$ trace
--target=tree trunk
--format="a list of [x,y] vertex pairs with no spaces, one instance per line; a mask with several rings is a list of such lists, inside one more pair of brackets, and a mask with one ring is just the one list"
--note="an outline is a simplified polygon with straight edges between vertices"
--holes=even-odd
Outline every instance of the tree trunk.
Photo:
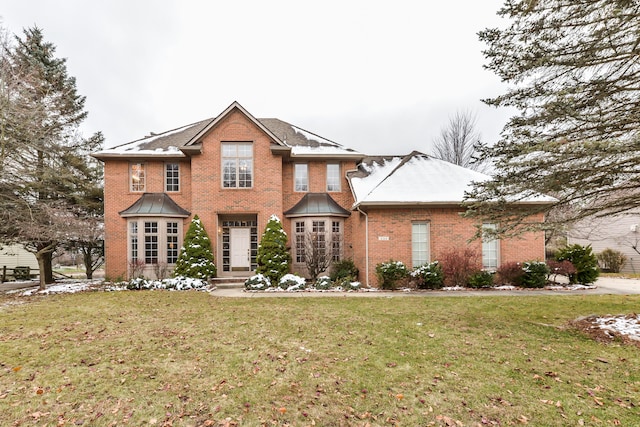
[[45,269],[44,271],[45,283],[48,284],[54,283],[53,270],[52,265],[53,267],[52,259],[53,255],[53,251],[47,251],[44,255],[44,265]]
[[53,248],[56,246],[51,244],[43,247],[35,252],[35,255],[38,263],[39,269],[39,290],[44,290],[46,285],[49,284],[54,283],[52,267],[52,262]]
[[93,266],[93,262],[91,254],[91,250],[87,251],[83,249],[82,251],[86,277],[88,280],[92,280],[93,273],[94,271]]

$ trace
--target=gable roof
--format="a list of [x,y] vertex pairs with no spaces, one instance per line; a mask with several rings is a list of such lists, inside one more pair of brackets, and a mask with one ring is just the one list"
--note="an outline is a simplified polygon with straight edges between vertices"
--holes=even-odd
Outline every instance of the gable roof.
[[203,120],[171,130],[156,134],[152,134],[144,138],[93,153],[93,157],[100,159],[115,158],[183,158],[190,154],[199,153],[201,149],[201,140],[207,133],[234,111],[238,111],[242,113],[272,140],[272,152],[283,152],[295,158],[344,158],[358,160],[364,157],[361,153],[281,120],[272,118],[264,119],[256,119],[237,102],[234,102],[216,117]]
[[165,193],[144,193],[137,201],[128,208],[118,213],[123,217],[146,216],[179,217],[187,218],[191,213],[181,207]]
[[342,207],[327,193],[307,193],[299,202],[290,209],[284,212],[285,217],[326,216],[332,216],[347,217],[351,215],[351,213]]
[[364,155],[350,148],[345,147],[340,144],[276,118],[269,118],[265,119],[257,119],[262,123],[283,141],[286,146],[291,148],[291,158],[319,158],[317,157],[362,159]]
[[[490,176],[415,151],[405,156],[388,156],[368,157],[363,160],[356,171],[348,172],[348,178],[355,200],[354,207],[364,206],[423,205],[460,205],[464,199],[465,192],[471,189],[472,183],[490,180]],[[549,203],[555,199],[541,195],[521,199],[518,203]]]

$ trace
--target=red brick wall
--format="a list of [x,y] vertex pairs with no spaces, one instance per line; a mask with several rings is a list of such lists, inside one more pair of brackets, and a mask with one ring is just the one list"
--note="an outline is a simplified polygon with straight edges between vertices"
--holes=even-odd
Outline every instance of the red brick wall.
[[[297,161],[293,160],[283,164],[282,185],[283,212],[295,206],[308,192],[294,192],[294,163],[308,163],[309,185],[309,193],[326,193],[327,163],[340,163],[341,191],[328,193],[338,204],[350,212],[354,201],[346,176],[346,171],[356,169],[356,163],[351,160],[347,161],[303,160]],[[350,217],[344,219],[343,254],[344,258],[354,258],[353,237],[352,232],[353,228],[352,224],[354,213]],[[289,237],[289,245],[294,246],[293,238],[292,219],[282,217],[283,227]],[[302,275],[306,275],[306,269],[301,265],[292,264],[292,271]],[[292,252],[292,258],[296,253]]]
[[[273,155],[270,150],[271,142],[267,135],[245,116],[235,110],[203,138],[203,151],[201,155],[197,155],[192,158],[192,190],[193,198],[192,211],[199,215],[212,241],[212,246],[216,252],[216,263],[221,266],[221,260],[215,248],[218,248],[218,232],[217,215],[230,213],[239,214],[257,214],[258,232],[260,237],[272,213],[282,217],[282,160],[280,156]],[[221,142],[253,142],[253,187],[235,189],[223,188],[221,174]]]
[[[120,216],[119,212],[125,210],[138,200],[143,192],[130,192],[129,173],[130,164],[141,162],[145,164],[146,192],[164,192],[165,188],[164,173],[165,160],[131,160],[105,160],[105,200],[104,204],[105,212],[105,275],[109,278],[114,279],[119,277],[126,278],[128,269],[127,252],[127,219]],[[185,209],[190,210],[191,200],[191,181],[190,164],[183,160],[166,160],[166,162],[180,162],[180,191],[168,193],[171,198],[179,205]],[[185,232],[188,227],[188,220],[185,220],[183,228]]]
[[[392,259],[403,262],[410,268],[412,264],[412,221],[428,221],[430,225],[430,256],[432,261],[436,260],[446,251],[452,248],[470,247],[481,253],[481,240],[469,241],[475,233],[474,221],[460,216],[462,210],[458,208],[432,208],[398,209],[391,208],[387,209],[370,209],[368,214],[369,256],[369,285],[376,286],[375,268],[378,263]],[[513,261],[544,260],[544,233],[533,233],[529,232],[518,238],[500,240],[500,264]],[[354,247],[361,248],[364,253],[364,217],[358,221],[355,234]],[[365,281],[364,268],[365,262],[363,254],[358,254],[356,261],[361,270],[361,280]]]

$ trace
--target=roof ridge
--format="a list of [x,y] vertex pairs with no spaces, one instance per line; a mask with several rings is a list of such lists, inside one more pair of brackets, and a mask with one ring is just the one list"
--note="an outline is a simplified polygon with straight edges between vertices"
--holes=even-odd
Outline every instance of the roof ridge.
[[417,155],[427,156],[427,155],[416,150],[415,150],[410,153],[406,155],[396,156],[390,156],[391,158],[398,157],[402,157],[402,159],[394,169],[390,172],[371,189],[362,199],[364,201],[372,193],[378,188],[393,175],[396,174],[394,173],[406,164],[406,163]]

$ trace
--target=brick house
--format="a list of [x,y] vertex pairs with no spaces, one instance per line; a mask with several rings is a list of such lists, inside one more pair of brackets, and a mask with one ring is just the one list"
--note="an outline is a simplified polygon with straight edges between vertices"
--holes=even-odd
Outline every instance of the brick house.
[[[93,154],[105,164],[105,262],[107,278],[128,277],[133,263],[144,264],[144,275],[152,277],[158,264],[172,268],[191,218],[198,214],[211,239],[219,276],[248,277],[254,269],[259,239],[272,213],[281,218],[291,246],[292,270],[304,275],[306,271],[304,239],[311,233],[322,240],[318,243],[335,259],[352,258],[360,270],[362,283],[375,285],[375,264],[394,258],[412,267],[437,258],[439,254],[453,246],[471,245],[481,253],[486,268],[495,268],[503,262],[544,259],[544,237],[542,233],[529,233],[519,239],[468,242],[474,232],[474,221],[460,217],[462,195],[473,180],[488,178],[484,175],[414,152],[406,156],[370,157],[277,119],[257,119],[236,102],[215,117]],[[545,203],[541,198],[530,203]]]

